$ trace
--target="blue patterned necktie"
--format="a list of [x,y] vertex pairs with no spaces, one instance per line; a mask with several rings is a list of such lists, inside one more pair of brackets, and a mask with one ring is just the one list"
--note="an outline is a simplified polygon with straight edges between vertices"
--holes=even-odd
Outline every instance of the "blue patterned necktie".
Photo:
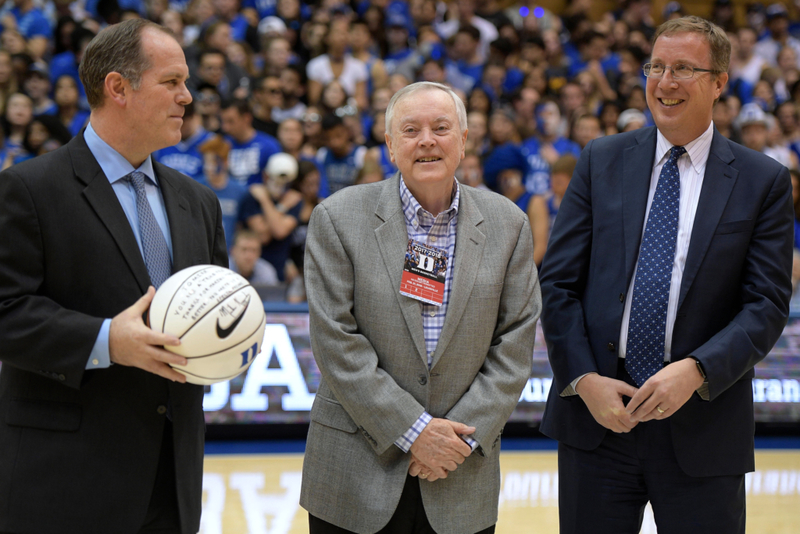
[[127,175],[133,185],[136,193],[136,203],[141,241],[144,254],[144,259],[152,285],[157,288],[171,275],[171,259],[167,244],[161,229],[153,213],[145,192],[145,175],[137,170]]
[[677,161],[686,151],[684,147],[674,146],[668,159],[661,170],[648,217],[640,250],[633,292],[628,331],[625,368],[639,387],[663,367],[665,351],[666,318],[678,229],[680,178]]

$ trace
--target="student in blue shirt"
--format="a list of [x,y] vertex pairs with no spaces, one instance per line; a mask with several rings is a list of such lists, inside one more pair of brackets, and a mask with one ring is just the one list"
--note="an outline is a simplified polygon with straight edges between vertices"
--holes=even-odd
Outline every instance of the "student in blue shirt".
[[197,180],[203,180],[203,157],[200,148],[204,143],[213,137],[212,133],[204,129],[202,125],[202,116],[195,111],[193,101],[184,107],[183,123],[181,127],[181,141],[176,145],[159,150],[152,155],[156,160]]
[[263,132],[258,131],[252,126],[253,118],[251,108],[247,101],[241,100],[235,100],[223,103],[221,113],[221,128],[232,148],[228,163],[228,172],[233,179],[245,185],[262,184],[261,172],[272,155],[281,152],[280,144],[275,138]]

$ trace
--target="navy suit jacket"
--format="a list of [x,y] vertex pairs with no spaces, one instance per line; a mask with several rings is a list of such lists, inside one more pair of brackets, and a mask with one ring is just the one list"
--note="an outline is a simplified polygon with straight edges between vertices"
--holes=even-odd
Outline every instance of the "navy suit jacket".
[[[140,298],[151,283],[132,229],[109,182],[80,134],[64,147],[11,168],[0,174],[0,383],[0,532],[135,534],[143,521],[154,485],[167,404],[171,405],[178,499],[184,534],[198,531],[201,505],[204,424],[202,386],[175,383],[137,368],[115,365],[105,369],[84,369],[104,318],[112,318]],[[165,204],[173,243],[173,272],[195,264],[228,265],[220,205],[213,192],[181,174],[155,162],[154,167]]]
[[[770,158],[729,141],[715,129],[684,270],[672,340],[672,362],[691,356],[700,361],[707,375],[710,401],[703,401],[696,392],[670,419],[676,459],[687,474],[694,476],[740,474],[754,469],[753,439],[754,423],[751,379],[754,365],[766,356],[779,337],[787,321],[791,291],[793,216],[790,178],[787,169]],[[554,378],[541,426],[542,433],[575,447],[588,450],[598,447],[607,430],[596,422],[579,396],[563,397],[559,395],[576,378],[590,371],[615,378],[624,304],[638,256],[655,153],[656,127],[593,140],[583,151],[557,217],[541,271],[543,302],[542,321]]]

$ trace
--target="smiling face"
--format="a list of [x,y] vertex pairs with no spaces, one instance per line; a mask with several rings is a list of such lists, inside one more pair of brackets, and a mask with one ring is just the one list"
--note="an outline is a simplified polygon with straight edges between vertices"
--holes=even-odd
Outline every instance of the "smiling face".
[[[673,78],[671,70],[667,70],[661,78],[647,78],[646,99],[655,123],[664,136],[674,145],[685,145],[700,136],[708,127],[711,121],[714,102],[721,94],[728,79],[727,73],[714,74],[703,72],[695,72],[692,78],[677,80]],[[709,44],[702,35],[695,33],[680,33],[659,36],[654,45],[651,62],[666,65],[684,64],[703,69],[711,69],[711,54]]]
[[386,134],[386,142],[392,160],[397,166],[410,190],[419,199],[417,191],[427,187],[451,183],[464,153],[467,131],[461,132],[455,105],[450,95],[440,89],[424,89],[409,95],[395,103],[391,125],[391,135]]

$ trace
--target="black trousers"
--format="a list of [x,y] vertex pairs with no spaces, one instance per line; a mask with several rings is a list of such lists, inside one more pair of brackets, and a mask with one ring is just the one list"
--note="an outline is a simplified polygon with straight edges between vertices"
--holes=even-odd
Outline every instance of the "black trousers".
[[[399,504],[388,524],[376,534],[435,534],[427,518],[422,501],[419,479],[408,475],[406,480]],[[309,514],[309,534],[353,534],[352,532],[329,523]],[[495,534],[495,525],[475,533],[478,534]]]
[[[689,477],[678,465],[673,448],[669,419],[640,423],[627,435],[608,432],[600,446],[593,451],[585,451],[559,443],[559,514],[561,534],[634,534],[639,533],[647,501],[651,502],[659,534],[685,534],[719,532],[729,534],[745,534],[745,475],[711,477]],[[618,368],[618,378],[632,384],[622,359]]]
[[167,418],[165,424],[157,472],[153,491],[144,522],[138,534],[181,534],[175,472],[172,424]]

